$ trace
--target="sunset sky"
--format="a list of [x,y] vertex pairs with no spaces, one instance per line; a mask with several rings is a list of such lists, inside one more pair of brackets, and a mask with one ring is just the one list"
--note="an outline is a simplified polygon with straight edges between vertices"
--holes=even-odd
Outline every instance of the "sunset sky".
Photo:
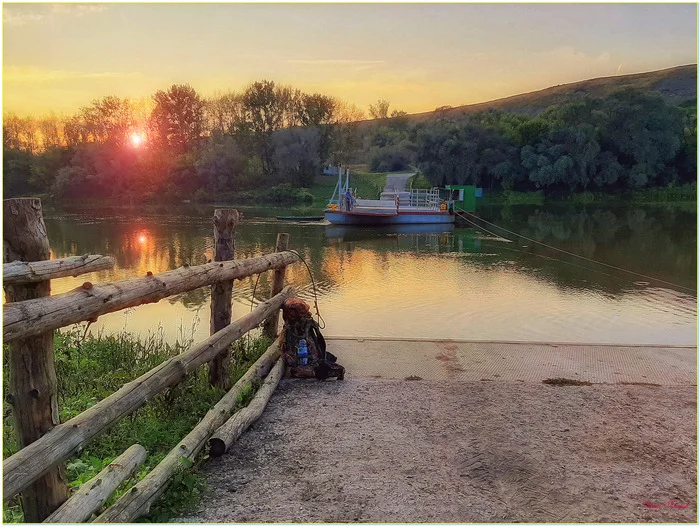
[[474,103],[594,77],[641,72],[697,62],[696,4],[203,4],[3,4],[3,111],[23,114],[51,112],[70,113],[104,95],[144,98],[175,83],[189,83],[205,97],[220,91],[240,91],[251,81],[267,79],[313,92],[335,96],[364,108],[381,97],[391,102],[391,107],[413,112],[433,110],[436,106]]

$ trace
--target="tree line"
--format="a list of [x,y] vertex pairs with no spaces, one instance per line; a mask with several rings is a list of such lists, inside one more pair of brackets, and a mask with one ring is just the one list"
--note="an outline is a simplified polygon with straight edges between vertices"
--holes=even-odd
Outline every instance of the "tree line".
[[155,93],[150,100],[137,101],[111,96],[96,100],[70,117],[46,116],[39,118],[5,115],[3,128],[4,172],[3,185],[6,196],[49,193],[61,198],[127,198],[132,201],[179,200],[194,198],[225,198],[239,192],[284,183],[294,189],[309,186],[324,164],[347,163],[361,145],[356,123],[365,116],[357,107],[318,93],[311,94],[267,80],[251,83],[243,92],[228,92],[204,99],[190,85],[175,85]]
[[494,110],[447,118],[437,109],[433,120],[413,124],[403,116],[376,129],[370,141],[370,168],[380,171],[401,170],[416,165],[432,185],[473,184],[489,189],[527,191],[542,191],[549,194],[595,191],[616,191],[673,185],[695,184],[697,174],[697,103],[692,100],[678,106],[667,104],[659,95],[631,90],[624,90],[602,98],[572,96],[568,102],[550,108],[536,116]]
[[61,199],[118,198],[134,202],[237,199],[265,188],[271,200],[311,196],[299,190],[311,186],[324,165],[367,163],[372,171],[385,172],[418,167],[431,185],[474,184],[489,190],[543,191],[547,194],[599,191],[609,192],[695,183],[697,168],[697,107],[695,99],[680,105],[667,104],[658,94],[626,90],[602,98],[572,96],[567,102],[550,108],[536,116],[496,110],[454,116],[437,107],[431,119],[415,120],[383,99],[368,107],[372,122],[359,122],[366,117],[358,107],[319,93],[310,94],[265,80],[252,83],[240,92],[226,92],[204,99],[190,85],[175,85],[155,93],[150,99],[136,101],[110,96],[92,102],[72,116],[32,118],[5,114],[3,130],[4,168],[3,188],[6,196],[49,193]]

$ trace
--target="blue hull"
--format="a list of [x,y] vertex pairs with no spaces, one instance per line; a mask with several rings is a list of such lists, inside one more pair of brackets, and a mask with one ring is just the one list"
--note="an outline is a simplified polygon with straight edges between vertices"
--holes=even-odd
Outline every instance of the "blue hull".
[[352,225],[385,225],[408,224],[428,224],[451,223],[455,223],[455,216],[447,212],[401,212],[397,214],[364,213],[333,211],[324,211],[325,217],[331,224]]

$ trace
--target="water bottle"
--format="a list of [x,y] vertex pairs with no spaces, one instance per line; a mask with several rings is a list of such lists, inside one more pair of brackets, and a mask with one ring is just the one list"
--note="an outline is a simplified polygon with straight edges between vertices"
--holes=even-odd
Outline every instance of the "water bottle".
[[308,364],[308,350],[307,343],[305,339],[300,339],[298,344],[297,353],[299,361],[299,365],[304,366]]

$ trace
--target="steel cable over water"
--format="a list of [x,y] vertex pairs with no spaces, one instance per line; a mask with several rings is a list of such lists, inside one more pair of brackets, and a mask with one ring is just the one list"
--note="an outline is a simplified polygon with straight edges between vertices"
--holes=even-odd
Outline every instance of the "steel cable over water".
[[[313,274],[310,268],[305,260],[295,251],[287,250],[283,252],[289,252],[297,257],[306,267],[312,282],[312,286],[314,295],[314,307],[316,312],[317,322],[320,329],[326,329],[325,320],[320,313],[318,305],[317,291]],[[251,313],[253,308],[254,297],[257,287],[260,274],[258,274],[252,293],[251,300]]]
[[558,248],[552,246],[507,229],[463,210],[455,209],[456,215],[473,225],[497,237],[503,237],[488,230],[482,226],[470,220],[467,216],[470,216],[483,222],[509,233],[545,247],[565,254],[614,269],[619,271],[624,272],[675,287],[690,291],[697,294],[697,290],[689,287],[670,282],[657,278],[632,271],[619,267],[605,263]]

